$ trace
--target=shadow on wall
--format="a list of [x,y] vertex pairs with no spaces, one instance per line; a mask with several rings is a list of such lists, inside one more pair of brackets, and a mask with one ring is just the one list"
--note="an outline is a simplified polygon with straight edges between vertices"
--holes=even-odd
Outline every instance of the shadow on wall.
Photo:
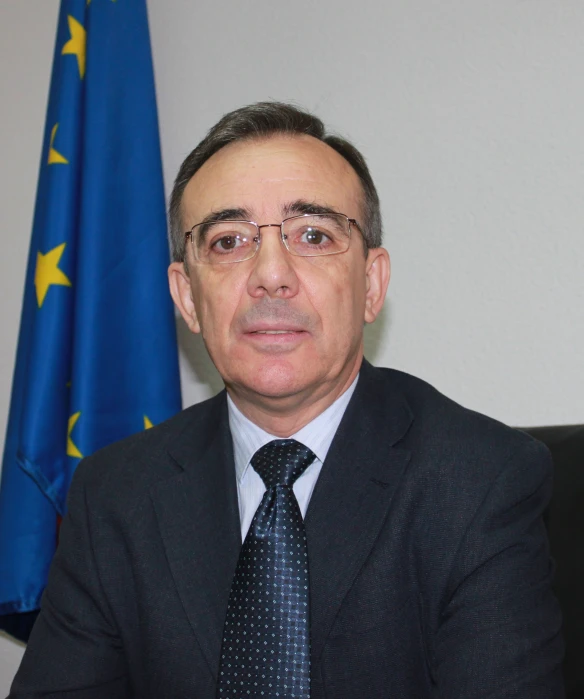
[[[188,374],[190,382],[197,384],[201,393],[206,397],[214,395],[223,389],[224,385],[205,348],[201,335],[192,335],[181,316],[177,316],[177,332],[178,342],[181,358],[188,368]],[[387,336],[387,330],[390,325],[390,303],[386,302],[378,318],[374,324],[365,326],[364,335],[365,356],[374,365],[382,349],[382,338]]]

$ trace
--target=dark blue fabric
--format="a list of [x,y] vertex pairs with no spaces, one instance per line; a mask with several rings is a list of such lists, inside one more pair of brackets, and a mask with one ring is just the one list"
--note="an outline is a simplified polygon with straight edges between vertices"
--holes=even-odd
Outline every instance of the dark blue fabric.
[[181,408],[174,314],[167,290],[168,245],[157,117],[145,0],[126,0],[117,3],[80,0],[63,0],[59,14],[51,83],[10,410],[4,453],[0,494],[0,615],[37,610],[57,541],[58,518],[65,514],[68,487],[80,457],[169,417]]
[[[540,442],[454,403],[421,380],[398,371],[373,368],[364,361],[359,381],[326,457],[305,516],[310,578],[311,699],[519,699],[563,699],[561,614],[551,586],[553,571],[542,514],[552,493],[552,469],[548,451]],[[122,696],[144,699],[215,698],[226,610],[241,545],[236,476],[225,392],[208,401],[195,405],[154,429],[139,433],[84,460],[76,472],[42,608],[11,692],[11,699],[47,696],[75,699]]]
[[271,441],[256,452],[250,463],[262,479],[267,489],[255,514],[241,550],[230,593],[223,636],[217,697],[238,699],[243,696],[286,697],[294,699],[308,699],[310,693],[309,578],[306,534],[303,519],[292,487],[295,481],[315,458],[310,449],[292,439]]

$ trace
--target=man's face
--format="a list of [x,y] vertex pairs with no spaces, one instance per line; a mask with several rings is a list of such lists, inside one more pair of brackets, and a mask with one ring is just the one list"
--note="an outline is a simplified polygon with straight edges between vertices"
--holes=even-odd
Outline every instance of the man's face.
[[[178,262],[171,266],[171,291],[192,332],[200,332],[214,364],[232,393],[257,402],[285,400],[298,396],[340,394],[357,373],[362,357],[363,323],[373,321],[381,306],[387,284],[373,268],[379,267],[379,250],[365,257],[361,234],[353,227],[349,250],[340,254],[316,257],[291,256],[282,243],[278,227],[261,229],[261,246],[255,257],[244,262],[214,265],[196,264],[188,242],[189,280]],[[231,144],[213,155],[187,184],[182,202],[185,231],[213,213],[219,215],[227,210],[239,210],[239,217],[262,224],[277,223],[309,204],[326,207],[362,222],[362,191],[358,177],[346,161],[327,145],[309,136],[275,136],[267,139]]]

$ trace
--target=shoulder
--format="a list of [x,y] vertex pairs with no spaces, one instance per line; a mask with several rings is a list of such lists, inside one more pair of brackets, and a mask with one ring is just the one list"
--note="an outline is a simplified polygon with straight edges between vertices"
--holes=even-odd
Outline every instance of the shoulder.
[[425,461],[446,470],[455,470],[460,477],[475,479],[495,477],[508,463],[527,463],[534,469],[548,471],[550,467],[549,451],[546,446],[523,431],[509,426],[495,419],[465,407],[446,396],[426,381],[395,369],[373,368],[379,379],[384,383],[387,391],[397,391],[402,394],[412,413],[412,422],[403,442],[408,446],[415,447],[415,451],[424,457]]
[[187,408],[164,422],[100,449],[80,462],[74,474],[72,492],[83,490],[99,498],[105,496],[107,500],[132,501],[148,492],[153,485],[178,473],[181,469],[171,456],[173,446],[187,439],[192,446],[194,456],[203,451],[224,415],[225,403],[224,391],[212,398]]
[[508,523],[519,522],[525,517],[533,519],[544,511],[550,501],[552,490],[552,465],[550,453],[546,446],[527,434],[458,404],[424,381],[404,373],[391,370],[375,370],[387,390],[398,391],[409,406],[412,418],[409,428],[396,446],[409,451],[409,461],[400,484],[400,501],[406,512],[412,531],[440,533],[439,537],[423,535],[418,544],[424,559],[438,565],[436,555],[447,561],[457,548],[466,532],[473,531],[473,523],[491,523],[493,536]]

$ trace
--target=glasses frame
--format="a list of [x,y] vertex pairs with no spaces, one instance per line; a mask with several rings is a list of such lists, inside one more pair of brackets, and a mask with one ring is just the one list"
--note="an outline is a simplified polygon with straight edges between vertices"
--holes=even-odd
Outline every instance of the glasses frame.
[[[199,264],[212,265],[235,264],[247,261],[254,258],[260,248],[262,239],[261,232],[261,228],[276,227],[280,229],[280,238],[286,250],[292,255],[296,257],[322,257],[346,253],[349,248],[351,239],[352,226],[355,226],[362,236],[364,234],[358,221],[342,213],[334,212],[329,213],[308,213],[291,216],[284,219],[278,224],[274,223],[270,224],[258,224],[257,222],[237,219],[213,220],[195,224],[190,230],[185,232],[185,240],[190,238],[195,262]],[[286,222],[293,220],[315,216],[332,217],[342,217],[348,222],[348,244],[346,249],[341,251],[320,253],[312,255],[299,255],[291,251],[288,245],[287,237],[283,232],[283,227]],[[257,229],[257,234],[253,239],[256,244],[254,251],[250,256],[240,260],[228,260],[224,261],[208,262],[198,259],[193,232],[198,226],[215,224],[216,223],[244,223],[253,225]]]

